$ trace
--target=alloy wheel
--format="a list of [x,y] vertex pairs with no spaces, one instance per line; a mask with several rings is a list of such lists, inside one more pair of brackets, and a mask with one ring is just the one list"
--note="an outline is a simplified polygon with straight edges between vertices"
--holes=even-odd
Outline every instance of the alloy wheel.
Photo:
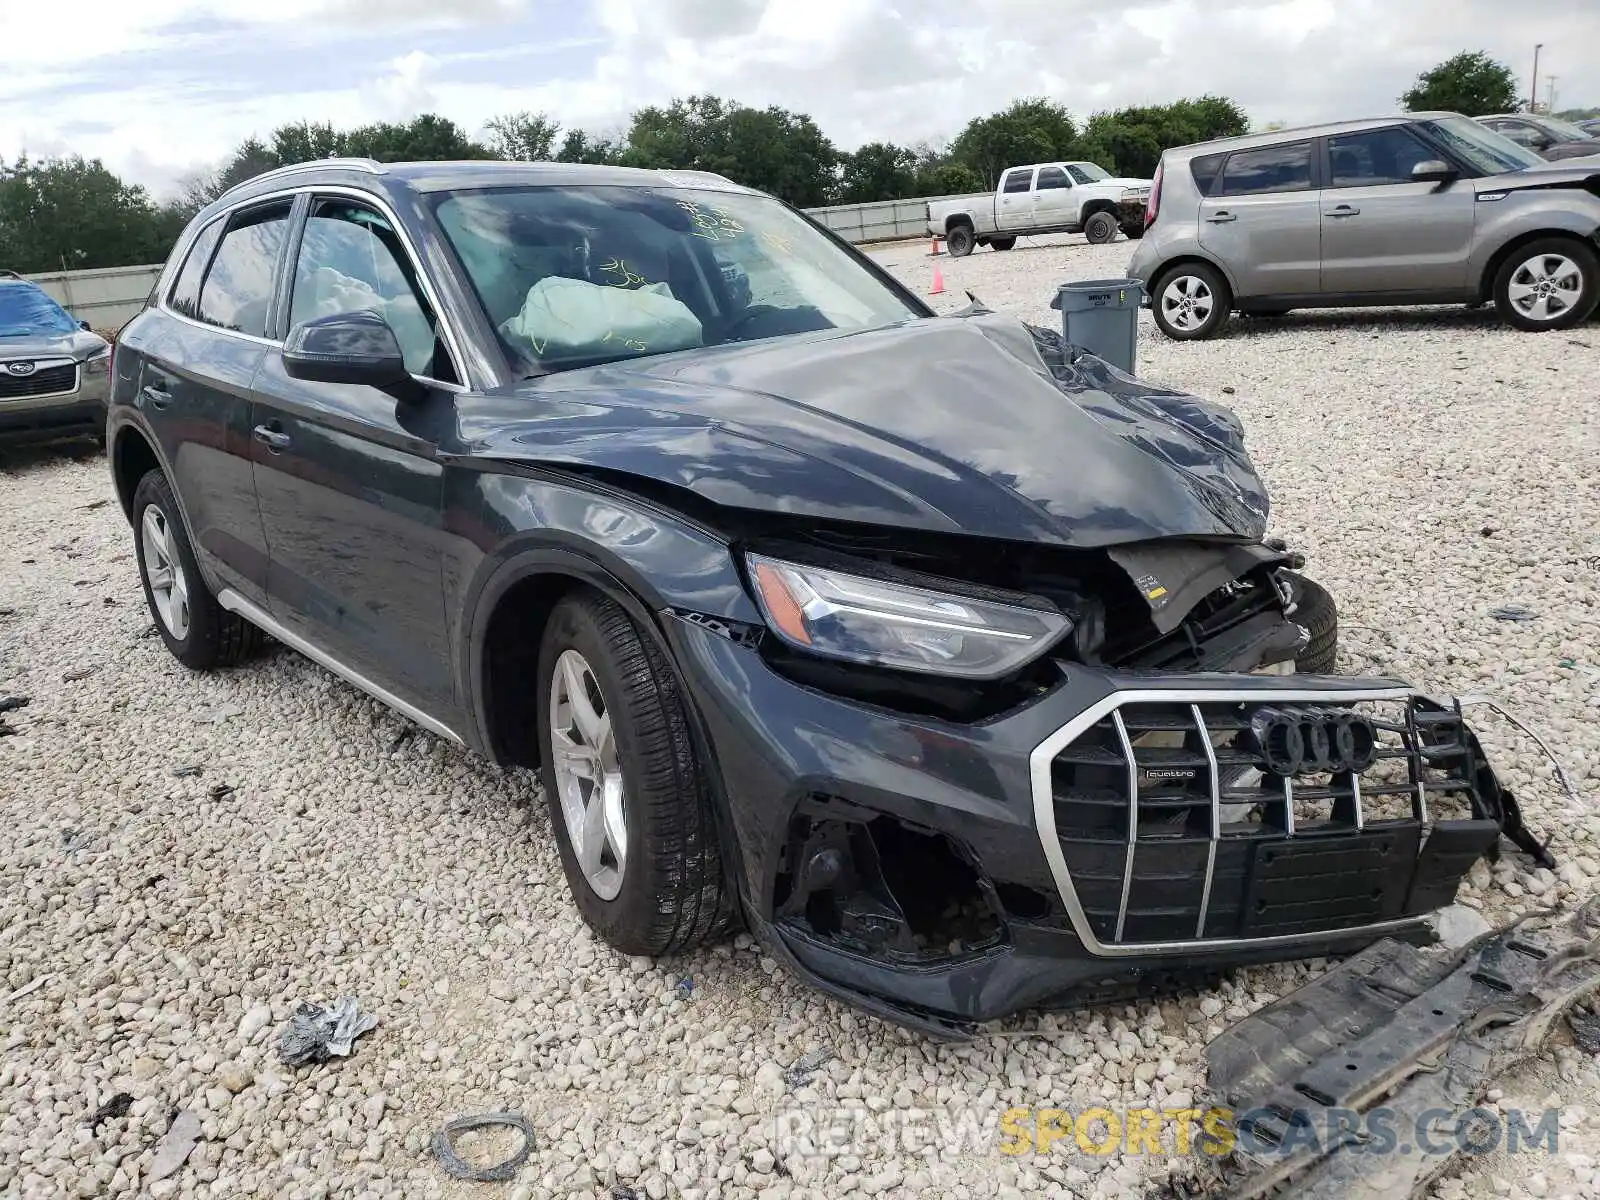
[[1506,291],[1511,304],[1527,320],[1537,322],[1553,321],[1567,314],[1579,303],[1584,287],[1582,272],[1576,263],[1563,255],[1546,253],[1537,255],[1523,262],[1511,275]]
[[1215,297],[1205,279],[1192,275],[1182,275],[1171,280],[1163,290],[1161,296],[1162,312],[1172,326],[1180,331],[1191,332],[1201,327],[1209,320],[1215,305]]
[[553,771],[561,809],[575,857],[587,883],[601,899],[612,900],[620,893],[627,865],[628,842],[625,781],[620,764],[611,714],[590,663],[577,650],[567,649],[559,657],[550,684],[549,711]]
[[145,508],[142,523],[142,555],[146,578],[157,614],[172,637],[180,641],[187,637],[191,619],[188,584],[168,518],[159,506],[152,504]]

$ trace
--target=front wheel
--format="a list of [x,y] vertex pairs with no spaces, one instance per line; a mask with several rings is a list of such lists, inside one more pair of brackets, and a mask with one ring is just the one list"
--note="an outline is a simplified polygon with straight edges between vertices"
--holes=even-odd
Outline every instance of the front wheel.
[[169,651],[186,666],[198,671],[239,663],[259,646],[261,635],[257,629],[237,615],[222,608],[206,587],[168,480],[158,468],[144,474],[135,490],[132,510],[136,555],[143,589],[156,629]]
[[1014,247],[1017,239],[1013,236],[999,237],[990,239],[989,244],[994,251],[1009,251]]
[[963,257],[969,255],[974,248],[975,238],[971,226],[959,225],[950,229],[946,236],[946,246],[950,255],[954,257]]
[[1588,317],[1600,299],[1600,260],[1591,247],[1575,239],[1555,237],[1540,239],[1512,253],[1500,267],[1493,286],[1494,301],[1501,318],[1514,327],[1528,332],[1572,328]]
[[1308,643],[1295,658],[1295,670],[1297,674],[1327,675],[1335,673],[1338,641],[1337,606],[1331,594],[1314,580],[1293,572],[1283,572],[1297,609],[1291,619],[1306,629],[1309,635]]
[[1105,244],[1113,241],[1119,231],[1119,226],[1116,218],[1112,213],[1102,210],[1090,215],[1083,225],[1086,238],[1090,244]]
[[1186,263],[1171,269],[1161,276],[1153,290],[1151,306],[1155,323],[1166,336],[1178,340],[1197,340],[1213,336],[1225,322],[1231,306],[1231,297],[1227,284],[1218,271],[1204,263]]
[[546,626],[536,675],[540,699],[539,739],[544,793],[565,874],[581,916],[605,941],[623,953],[656,956],[688,949],[724,929],[732,913],[713,820],[709,785],[695,747],[686,706],[672,669],[661,652],[618,605],[598,593],[579,592],[558,603]]

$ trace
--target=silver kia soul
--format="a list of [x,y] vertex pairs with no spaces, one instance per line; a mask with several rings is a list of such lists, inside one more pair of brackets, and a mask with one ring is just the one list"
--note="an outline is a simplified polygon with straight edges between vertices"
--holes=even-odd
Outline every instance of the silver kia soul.
[[1300,307],[1494,303],[1506,322],[1529,331],[1569,328],[1588,317],[1600,298],[1600,156],[1547,162],[1529,150],[1457,113],[1413,113],[1398,117],[1346,122],[1219,140],[1165,151],[1155,175],[1144,231],[1128,272],[1145,283],[1156,323],[1167,336],[1188,341],[1215,334],[1233,311],[1272,317]]

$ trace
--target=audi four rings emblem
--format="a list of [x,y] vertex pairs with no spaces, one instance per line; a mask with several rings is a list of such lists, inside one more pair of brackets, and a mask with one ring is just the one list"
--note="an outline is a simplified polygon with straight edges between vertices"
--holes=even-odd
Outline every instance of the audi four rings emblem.
[[37,363],[30,361],[14,361],[6,364],[6,371],[13,376],[30,376],[36,371]]
[[1267,772],[1284,778],[1306,774],[1363,772],[1376,760],[1377,738],[1371,720],[1354,711],[1330,708],[1260,708],[1253,712],[1249,731]]

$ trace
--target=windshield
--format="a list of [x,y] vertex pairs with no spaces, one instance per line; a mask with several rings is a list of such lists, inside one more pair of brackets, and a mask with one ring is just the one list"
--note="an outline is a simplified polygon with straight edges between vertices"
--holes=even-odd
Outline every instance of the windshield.
[[1563,140],[1575,141],[1590,140],[1594,136],[1577,125],[1561,119],[1549,117],[1541,117],[1537,123],[1553,135]]
[[1451,116],[1421,123],[1424,130],[1482,174],[1493,175],[1541,165],[1546,161],[1530,150],[1471,119],[1461,116]]
[[1071,164],[1068,168],[1078,183],[1090,183],[1099,182],[1112,178],[1107,171],[1092,163],[1085,162]]
[[625,186],[496,188],[442,193],[434,202],[437,216],[510,356],[531,374],[627,358],[827,329],[853,330],[887,325],[924,315],[801,217],[773,199],[724,190]]
[[76,321],[41,289],[30,284],[0,284],[0,336],[17,336],[35,334],[70,333],[78,328]]

